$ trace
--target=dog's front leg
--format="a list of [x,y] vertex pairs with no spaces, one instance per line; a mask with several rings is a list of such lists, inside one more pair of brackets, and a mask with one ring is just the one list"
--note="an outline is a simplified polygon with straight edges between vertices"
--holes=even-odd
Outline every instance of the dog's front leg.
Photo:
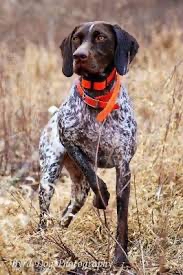
[[117,211],[117,228],[116,239],[117,241],[115,251],[115,258],[114,260],[116,265],[120,266],[124,263],[128,264],[127,252],[128,240],[128,209],[130,190],[130,181],[131,175],[129,167],[129,164],[125,162],[118,167],[116,169],[116,181],[117,181],[116,185],[116,189]]
[[70,156],[81,170],[89,184],[91,188],[95,194],[94,202],[93,202],[95,207],[99,209],[106,209],[110,195],[107,189],[107,187],[104,181],[97,176],[90,162],[85,154],[76,146],[72,144],[64,144],[65,147],[67,151]]

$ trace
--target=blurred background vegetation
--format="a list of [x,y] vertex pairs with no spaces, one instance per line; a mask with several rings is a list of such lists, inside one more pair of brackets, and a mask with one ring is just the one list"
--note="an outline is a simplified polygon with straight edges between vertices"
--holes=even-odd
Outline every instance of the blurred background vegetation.
[[[140,53],[139,57],[143,59],[140,65],[152,62],[158,66],[158,55],[164,63],[168,53],[173,62],[177,61],[180,55],[178,49],[176,49],[175,41],[181,37],[181,27],[183,23],[182,10],[183,12],[183,2],[180,0],[164,0],[160,1],[156,0],[128,0],[113,0],[115,1],[103,0],[98,1],[94,0],[89,1],[81,0],[38,0],[40,1],[33,0],[29,1],[21,0],[0,0],[0,74],[1,80],[2,108],[5,117],[2,116],[0,123],[1,127],[1,133],[0,152],[1,161],[0,166],[2,174],[7,173],[13,173],[18,170],[27,159],[27,153],[33,158],[28,165],[29,169],[39,170],[37,163],[37,156],[33,153],[36,149],[41,129],[48,119],[47,109],[51,103],[59,105],[62,101],[61,97],[66,95],[66,89],[62,90],[60,84],[63,78],[61,72],[61,62],[59,46],[63,38],[68,35],[76,25],[84,21],[104,20],[119,24],[137,37],[140,44]],[[153,54],[145,51],[153,44]],[[158,47],[163,48],[160,55]],[[69,88],[70,83],[68,82],[64,85]],[[163,54],[163,50],[171,49]],[[11,159],[11,163],[7,160]]]
[[[81,260],[91,260],[95,258],[102,260],[112,260],[112,251],[115,243],[93,209],[90,195],[89,200],[67,231],[63,231],[58,226],[60,213],[70,196],[70,180],[66,172],[62,173],[61,184],[56,185],[56,191],[51,208],[51,226],[42,242],[36,232],[39,213],[37,191],[40,175],[38,157],[38,143],[42,129],[49,119],[48,108],[52,105],[59,106],[68,94],[73,78],[68,79],[61,74],[61,59],[59,46],[63,38],[69,34],[76,25],[85,21],[103,20],[118,24],[136,37],[140,45],[140,49],[124,81],[127,86],[132,99],[138,123],[138,147],[135,157],[132,161],[132,184],[129,217],[129,258],[138,274],[183,274],[183,225],[183,206],[182,202],[183,192],[183,118],[183,45],[183,0],[89,0],[0,0],[0,174],[0,274],[25,274],[15,272],[10,262],[17,257],[29,260],[40,258],[46,261],[69,257],[61,241]],[[108,224],[111,234],[115,235],[115,170],[101,170],[100,174],[108,184],[111,195],[110,203],[107,213]],[[48,270],[46,274],[60,274],[58,269]],[[50,241],[50,236],[55,238],[59,236],[58,245]],[[35,269],[28,270],[26,274],[35,274]]]
[[112,22],[116,22],[130,31],[135,33],[137,37],[142,39],[147,43],[151,41],[152,37],[151,33],[154,28],[160,31],[164,27],[171,28],[175,21],[182,27],[183,23],[182,11],[183,9],[183,4],[182,0],[124,0],[99,0],[101,1],[93,0],[88,1],[82,0],[33,0],[29,1],[21,0],[1,0],[0,3],[1,8],[0,13],[0,42],[6,42],[8,46],[15,51],[24,49],[27,42],[31,42],[40,45],[48,46],[53,44],[57,47],[61,41],[75,25],[86,21],[103,20]]

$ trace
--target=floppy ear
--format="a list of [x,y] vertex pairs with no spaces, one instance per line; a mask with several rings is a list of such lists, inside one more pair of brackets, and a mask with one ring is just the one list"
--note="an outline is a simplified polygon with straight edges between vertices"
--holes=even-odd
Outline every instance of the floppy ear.
[[135,38],[132,36],[127,32],[122,29],[117,25],[114,25],[113,28],[116,38],[116,47],[114,61],[115,66],[117,71],[120,75],[124,75],[127,73],[128,69],[128,65],[131,63],[137,52],[139,47],[139,45]]
[[72,37],[76,29],[76,27],[71,34],[66,38],[63,40],[60,46],[62,56],[63,60],[62,71],[65,76],[69,77],[73,75],[73,61],[72,44]]

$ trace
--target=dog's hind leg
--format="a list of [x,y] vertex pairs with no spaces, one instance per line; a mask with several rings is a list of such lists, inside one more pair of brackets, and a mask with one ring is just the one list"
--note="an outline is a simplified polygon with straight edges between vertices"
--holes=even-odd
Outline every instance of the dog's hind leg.
[[78,212],[81,209],[85,202],[90,188],[88,183],[86,179],[81,171],[71,158],[67,154],[64,159],[64,165],[68,172],[69,172],[71,180],[72,180],[71,191],[71,197],[70,201],[68,205],[62,213],[61,224],[64,227],[68,227],[73,218]]
[[39,151],[40,155],[41,177],[39,192],[40,219],[38,227],[38,230],[46,229],[50,203],[53,195],[56,182],[59,178],[61,170],[63,166],[64,156],[66,151],[62,144],[61,144],[58,136],[57,125],[57,112],[50,120],[46,127],[45,127],[41,136],[40,143]]

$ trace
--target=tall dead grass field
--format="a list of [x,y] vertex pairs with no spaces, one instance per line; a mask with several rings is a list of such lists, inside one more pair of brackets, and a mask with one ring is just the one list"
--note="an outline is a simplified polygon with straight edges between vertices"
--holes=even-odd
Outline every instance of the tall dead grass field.
[[[59,228],[59,223],[61,212],[68,201],[70,196],[70,180],[66,171],[63,171],[62,177],[56,187],[56,191],[52,201],[49,226],[48,231],[41,237],[36,231],[39,213],[37,186],[39,182],[38,149],[38,142],[41,130],[48,120],[48,108],[52,105],[59,106],[68,94],[73,79],[64,78],[61,72],[60,52],[51,47],[47,48],[28,43],[25,50],[22,54],[14,54],[9,51],[5,44],[1,44],[0,51],[1,68],[0,73],[0,107],[1,111],[0,124],[0,166],[1,170],[0,189],[0,275],[35,274],[66,274],[67,267],[60,267],[54,263],[61,259],[87,262],[98,261],[112,262],[116,222],[115,193],[115,170],[98,170],[99,174],[106,181],[111,194],[110,204],[105,213],[107,222],[104,221],[104,212],[97,213],[92,204],[92,192],[84,206],[67,230]],[[129,219],[129,258],[133,267],[127,271],[106,268],[105,272],[100,270],[92,274],[183,274],[183,122],[182,118],[183,110],[183,50],[181,38],[182,32],[179,28],[168,30],[166,28],[161,31],[152,33],[151,42],[146,46],[141,43],[141,47],[136,59],[124,81],[133,103],[138,123],[138,148],[135,156],[131,163],[132,174]]]

